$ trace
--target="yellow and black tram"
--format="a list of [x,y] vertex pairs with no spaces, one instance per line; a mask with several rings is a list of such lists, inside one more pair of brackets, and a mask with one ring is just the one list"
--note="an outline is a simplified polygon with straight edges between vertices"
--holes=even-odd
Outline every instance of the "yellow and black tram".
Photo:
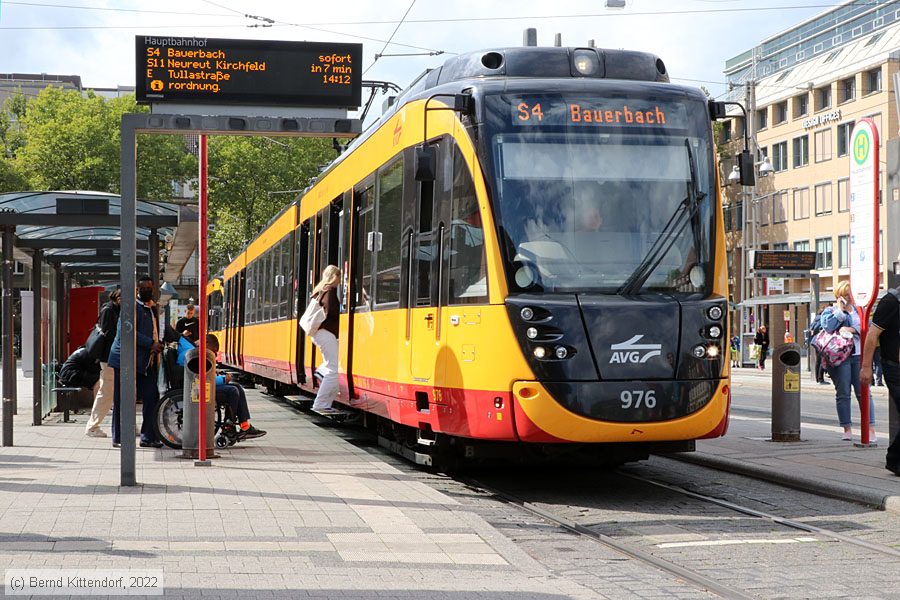
[[695,439],[724,435],[729,413],[729,364],[726,357],[727,270],[710,110],[701,91],[671,84],[662,60],[647,53],[593,49],[523,47],[463,54],[426,73],[392,103],[378,123],[356,141],[297,200],[282,210],[224,271],[210,325],[221,335],[221,361],[275,387],[298,387],[313,393],[319,355],[297,324],[311,290],[326,265],[337,264],[343,271],[339,343],[340,403],[359,411],[387,437],[417,451],[456,446],[470,456],[504,442],[541,449],[592,448],[617,459],[639,458],[651,451],[692,449]]

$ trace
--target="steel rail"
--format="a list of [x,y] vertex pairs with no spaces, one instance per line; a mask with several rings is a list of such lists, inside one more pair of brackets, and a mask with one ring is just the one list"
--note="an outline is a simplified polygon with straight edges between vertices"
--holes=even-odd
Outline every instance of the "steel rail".
[[724,598],[744,600],[752,600],[756,597],[721,583],[702,574],[683,567],[600,533],[548,511],[505,492],[476,480],[454,476],[455,480],[485,491],[509,504],[514,505],[532,514],[558,525],[567,530],[609,547],[628,556],[662,570],[690,583],[701,590],[713,593]]
[[891,556],[900,558],[900,550],[891,547],[845,535],[837,532],[754,509],[721,499],[688,490],[679,486],[658,481],[642,476],[618,470],[618,473],[622,476],[696,499],[715,504],[742,514],[768,520],[777,524],[851,544]]

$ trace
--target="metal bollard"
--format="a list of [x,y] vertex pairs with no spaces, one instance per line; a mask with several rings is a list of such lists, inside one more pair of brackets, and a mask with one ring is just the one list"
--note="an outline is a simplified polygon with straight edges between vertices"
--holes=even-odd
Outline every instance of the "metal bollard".
[[773,353],[772,368],[772,441],[786,442],[800,441],[800,430],[801,426],[800,407],[801,384],[800,369],[801,358],[799,345],[795,343],[789,343],[778,346]]
[[[200,381],[199,374],[201,367],[198,347],[188,351],[185,358],[183,393],[183,401],[182,458],[191,458],[195,459],[199,457],[199,389]],[[205,412],[207,457],[215,458],[214,448],[215,396],[215,354],[207,349],[207,375],[206,379],[207,389],[206,397],[207,407]]]

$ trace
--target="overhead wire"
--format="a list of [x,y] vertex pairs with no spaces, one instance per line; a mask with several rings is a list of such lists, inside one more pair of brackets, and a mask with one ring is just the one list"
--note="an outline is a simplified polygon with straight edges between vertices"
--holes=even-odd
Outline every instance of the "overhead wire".
[[387,41],[385,43],[380,53],[376,54],[373,61],[363,72],[363,76],[371,69],[390,44],[391,41],[408,15],[415,4],[416,0],[412,0],[412,1],[401,19],[397,24]]
[[227,15],[220,13],[211,13],[180,11],[173,11],[104,7],[84,6],[78,5],[56,4],[50,4],[38,2],[31,2],[19,0],[2,0],[5,5],[29,6],[43,8],[58,8],[78,10],[88,10],[110,12],[119,12],[168,15],[181,16],[200,16],[223,17],[231,17],[231,15]]

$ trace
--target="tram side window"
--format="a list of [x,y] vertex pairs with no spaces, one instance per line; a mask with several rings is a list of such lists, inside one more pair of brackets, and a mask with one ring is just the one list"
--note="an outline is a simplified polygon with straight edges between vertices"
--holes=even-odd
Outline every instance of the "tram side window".
[[218,331],[222,329],[222,319],[223,295],[221,291],[216,290],[208,296],[209,316],[209,320],[210,322],[207,329],[211,331]]
[[370,304],[372,289],[371,273],[372,273],[375,232],[374,228],[374,206],[372,200],[374,186],[370,185],[364,189],[357,192],[357,204],[359,213],[358,234],[356,238],[359,248],[357,259],[361,268],[357,269],[356,291],[355,304],[357,310],[367,310],[371,308]]
[[377,216],[378,222],[378,230],[376,236],[376,267],[377,271],[375,284],[376,292],[376,303],[380,305],[400,302],[400,279],[403,179],[403,162],[402,157],[379,173],[379,190]]
[[280,244],[276,243],[270,250],[271,258],[271,276],[272,284],[270,300],[270,309],[269,320],[273,321],[278,319],[279,311],[281,288],[281,255]]
[[281,277],[280,300],[279,318],[284,319],[289,318],[290,306],[290,292],[293,288],[291,250],[293,243],[293,234],[289,233],[282,240],[280,245],[281,249]]
[[259,318],[259,322],[267,322],[269,319],[269,310],[271,294],[271,253],[267,252],[262,256],[261,263],[261,279],[260,283],[261,293],[261,308]]
[[317,281],[320,280],[325,268],[328,264],[328,250],[330,243],[330,209],[327,207],[319,212],[320,235],[321,235],[318,248],[319,257],[317,276]]
[[449,300],[451,304],[481,303],[487,301],[487,285],[483,227],[473,179],[460,149],[454,145],[453,156],[453,182],[451,212],[450,273]]
[[255,323],[255,312],[256,298],[255,281],[256,262],[253,262],[248,265],[246,283],[246,298],[245,321],[247,325]]

